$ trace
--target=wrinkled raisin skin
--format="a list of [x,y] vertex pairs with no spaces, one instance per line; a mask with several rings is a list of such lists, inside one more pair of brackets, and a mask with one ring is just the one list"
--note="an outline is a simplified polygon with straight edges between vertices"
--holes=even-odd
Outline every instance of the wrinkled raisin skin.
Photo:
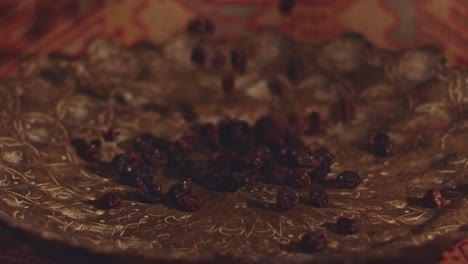
[[186,180],[172,185],[166,195],[172,202],[177,202],[179,196],[186,194],[191,195],[192,193],[192,184],[190,179],[188,179]]
[[201,206],[201,202],[199,198],[197,196],[189,194],[183,194],[178,197],[176,203],[177,208],[182,211],[188,212],[192,212],[199,211]]
[[322,233],[310,232],[303,235],[301,240],[299,243],[299,249],[305,252],[308,252],[312,253],[322,251],[327,248],[328,244],[328,242],[324,234]]
[[298,196],[297,192],[293,189],[288,187],[282,187],[278,189],[276,199],[276,203],[277,209],[283,211],[292,209],[297,204],[298,200]]
[[306,169],[297,169],[299,170],[294,170],[286,179],[286,184],[294,188],[303,188],[307,187],[311,185],[311,180]]
[[425,207],[430,208],[437,208],[444,207],[447,203],[447,202],[438,189],[433,188],[426,191],[423,197],[423,203]]
[[351,189],[355,188],[361,183],[361,179],[358,173],[353,171],[347,170],[346,170],[341,173],[336,178],[338,186],[342,188]]
[[139,188],[137,192],[139,200],[143,202],[152,203],[159,203],[163,202],[164,198],[164,195],[161,188],[161,184],[156,183],[156,184],[149,183],[145,182],[139,182],[138,185]]
[[374,137],[373,142],[373,151],[374,155],[381,157],[386,157],[390,156],[394,154],[394,145],[389,136],[388,135],[383,133],[379,133]]
[[327,206],[329,200],[328,195],[325,190],[324,190],[321,188],[313,188],[309,193],[309,201],[311,205],[318,208],[322,208]]
[[116,193],[107,191],[109,192],[107,192],[103,193],[96,201],[96,206],[101,209],[106,209],[118,206],[121,202],[121,198]]

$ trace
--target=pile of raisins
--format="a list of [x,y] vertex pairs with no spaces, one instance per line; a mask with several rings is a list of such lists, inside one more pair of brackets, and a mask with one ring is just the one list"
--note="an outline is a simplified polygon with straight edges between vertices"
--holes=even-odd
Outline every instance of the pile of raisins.
[[[125,153],[116,155],[110,163],[124,184],[137,187],[137,194],[140,201],[150,203],[161,203],[166,202],[183,211],[197,211],[200,207],[200,199],[191,192],[192,181],[207,188],[218,191],[234,192],[243,187],[255,185],[260,182],[283,186],[278,190],[276,207],[280,210],[289,210],[298,203],[298,193],[293,188],[308,188],[315,182],[322,183],[327,176],[336,157],[325,148],[312,149],[302,141],[302,134],[317,133],[322,125],[318,113],[311,113],[305,116],[295,116],[288,118],[281,115],[272,115],[260,117],[253,126],[242,120],[229,119],[223,120],[216,124],[195,124],[181,139],[172,141],[155,136],[150,133],[143,133],[131,139],[132,147]],[[174,169],[184,180],[170,187],[167,193],[163,193],[161,184],[155,182],[154,176],[159,169],[164,167]],[[344,171],[338,178],[338,184],[344,188],[355,188],[360,182],[360,177],[356,172]],[[309,195],[310,205],[317,207],[325,207],[329,201],[325,190],[312,190]],[[84,151],[87,161],[98,161],[100,157],[101,140],[92,140]],[[114,129],[103,132],[103,139],[107,142],[115,142],[120,132]]]

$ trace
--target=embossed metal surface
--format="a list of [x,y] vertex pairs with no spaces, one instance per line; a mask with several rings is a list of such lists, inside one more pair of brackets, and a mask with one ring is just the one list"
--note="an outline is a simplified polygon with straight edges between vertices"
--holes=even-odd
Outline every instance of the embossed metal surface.
[[[0,200],[0,218],[10,225],[46,238],[95,251],[115,253],[128,250],[144,256],[165,259],[208,259],[215,255],[241,256],[245,260],[274,259],[278,261],[326,260],[342,256],[398,254],[401,248],[417,245],[449,235],[463,237],[462,228],[468,221],[467,185],[468,149],[467,134],[468,74],[459,68],[438,69],[437,55],[422,50],[396,54],[374,49],[353,36],[312,47],[302,47],[278,36],[273,36],[277,41],[266,51],[271,51],[271,66],[260,67],[262,57],[250,57],[247,73],[237,77],[237,96],[226,100],[221,93],[219,72],[209,68],[195,69],[184,49],[194,44],[184,37],[176,36],[163,48],[125,49],[98,40],[83,57],[77,59],[36,57],[26,61],[16,76],[0,82]],[[327,120],[333,120],[336,114],[330,107],[341,92],[351,95],[357,100],[355,120],[344,124],[328,121],[326,134],[306,138],[313,146],[326,145],[338,158],[325,184],[330,196],[328,208],[315,208],[302,203],[289,212],[277,212],[273,207],[276,186],[264,185],[231,193],[220,193],[195,187],[203,202],[201,211],[194,213],[186,213],[158,204],[136,203],[133,188],[122,185],[105,165],[115,153],[121,152],[125,139],[145,130],[171,139],[180,136],[188,125],[175,105],[190,102],[202,121],[213,121],[226,116],[243,118],[251,122],[261,114],[271,110],[295,108],[319,111]],[[282,56],[293,50],[307,59],[306,78],[288,84],[289,89],[285,99],[271,98],[264,91],[267,76],[280,74]],[[123,131],[118,143],[103,143],[103,164],[90,164],[79,158],[70,142],[74,138],[97,139],[107,127],[115,127]],[[328,249],[318,254],[302,254],[282,246],[299,239],[300,235],[311,230],[323,230],[329,241]],[[397,144],[397,154],[389,158],[376,158],[367,151],[365,145],[368,135],[377,130],[387,130]],[[345,169],[357,170],[363,178],[363,183],[355,190],[338,189],[332,184],[336,174]],[[420,200],[425,189],[439,187],[450,202],[444,209],[428,209],[421,206]],[[106,190],[115,190],[123,195],[124,201],[115,209],[97,210],[91,201]],[[334,231],[333,223],[340,216],[357,217],[361,222],[361,231],[355,235],[343,236]],[[273,34],[264,32],[253,38],[236,43],[250,51],[260,42],[267,46]],[[176,181],[169,171],[160,171],[155,178],[167,189],[170,183]],[[299,190],[305,198],[308,190]]]

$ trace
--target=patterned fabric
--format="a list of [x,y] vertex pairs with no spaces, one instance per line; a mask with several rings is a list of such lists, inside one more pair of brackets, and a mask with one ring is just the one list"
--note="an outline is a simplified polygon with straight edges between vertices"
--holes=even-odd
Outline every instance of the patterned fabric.
[[297,5],[290,16],[281,16],[278,12],[277,1],[271,0],[75,0],[26,0],[22,1],[10,0],[1,0],[0,5],[0,77],[11,73],[18,67],[18,56],[23,54],[59,51],[76,54],[83,50],[91,40],[99,36],[111,38],[128,45],[146,39],[157,42],[161,42],[177,30],[183,29],[190,18],[197,16],[206,16],[212,18],[216,24],[220,35],[234,37],[247,34],[257,28],[266,26],[275,27],[299,41],[321,41],[349,31],[361,32],[374,43],[379,46],[392,49],[408,48],[430,44],[441,44],[450,62],[468,67],[468,1],[455,0],[297,0]]

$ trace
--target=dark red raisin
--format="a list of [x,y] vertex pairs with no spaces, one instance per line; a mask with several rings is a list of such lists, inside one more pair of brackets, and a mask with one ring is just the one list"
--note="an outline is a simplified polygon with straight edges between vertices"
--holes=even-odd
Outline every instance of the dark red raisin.
[[303,235],[301,240],[299,243],[299,247],[302,251],[307,252],[312,252],[310,253],[322,251],[328,246],[328,242],[324,234],[323,233],[311,232],[310,232]]
[[197,196],[189,194],[182,194],[177,197],[176,204],[177,208],[182,211],[188,212],[192,212],[199,211],[199,210],[201,206],[201,201]]
[[278,210],[289,210],[293,208],[297,203],[298,201],[298,193],[293,189],[289,187],[282,187],[278,189],[276,199],[276,206]]
[[302,147],[297,149],[296,154],[296,160],[297,164],[301,167],[312,168],[314,169],[321,165],[322,160],[321,162],[320,156],[313,152],[307,147]]
[[96,201],[96,205],[98,208],[105,209],[118,206],[121,202],[121,198],[116,193],[108,191],[107,191],[101,195]]
[[348,170],[344,171],[338,175],[336,179],[339,187],[344,188],[351,189],[355,188],[361,183],[361,179],[359,174],[356,172]]
[[326,207],[328,204],[328,195],[324,189],[320,187],[314,187],[309,193],[309,201],[312,206],[320,208]]
[[434,188],[433,188],[426,191],[423,197],[423,202],[425,207],[432,208],[439,208],[444,206],[448,203],[447,202],[438,189]]
[[374,137],[373,142],[373,151],[374,155],[381,157],[386,157],[391,155],[394,154],[394,145],[390,138],[387,134],[381,133],[379,133]]
[[191,147],[185,142],[181,140],[177,140],[175,141],[169,142],[169,145],[168,145],[166,150],[168,162],[168,165],[172,167],[177,167],[186,157],[186,156],[190,150]]
[[142,154],[138,152],[132,153],[120,154],[116,155],[111,162],[115,170],[123,182],[132,185],[137,185],[138,181],[146,181],[150,182],[152,179],[152,175],[154,171],[154,168],[150,166],[141,158]]
[[286,178],[286,184],[289,186],[296,188],[302,188],[307,187],[311,185],[311,180],[306,169],[296,169],[298,170],[293,170],[291,174]]
[[137,192],[139,200],[143,202],[152,203],[159,203],[163,202],[164,196],[161,189],[161,184],[155,184],[143,182],[139,182],[138,187],[139,187]]
[[253,149],[249,152],[248,157],[252,165],[255,169],[260,170],[264,167],[265,163],[271,160],[272,156],[270,151],[267,147],[263,146],[260,146]]
[[196,46],[192,48],[191,58],[192,62],[200,66],[202,66],[205,64],[206,56],[204,48],[200,46]]
[[192,194],[192,186],[190,178],[179,183],[172,185],[166,195],[171,201],[176,202],[177,202],[179,196],[187,194],[190,195]]
[[323,159],[326,159],[328,163],[333,164],[335,161],[335,157],[327,148],[323,147],[319,148],[315,151],[315,154],[321,156],[325,158]]
[[101,155],[101,141],[99,140],[92,140],[87,146],[84,153],[84,158],[88,161],[97,161],[100,159]]
[[320,148],[314,152],[314,156],[316,157],[318,161],[318,165],[309,172],[309,175],[313,181],[320,182],[324,181],[331,169],[331,166],[334,162],[334,156],[325,148]]
[[280,97],[284,95],[286,91],[286,85],[284,81],[279,79],[275,77],[272,77],[268,79],[268,87],[271,93],[275,96],[276,96]]
[[278,6],[278,9],[281,14],[285,15],[290,14],[293,9],[296,3],[296,1],[294,0],[280,0],[280,2]]
[[226,73],[228,74],[224,74],[222,78],[222,86],[224,94],[227,96],[231,95],[234,91],[235,87],[235,78],[233,74],[231,73]]
[[232,50],[230,54],[231,59],[231,63],[234,69],[238,72],[242,73],[245,71],[247,64],[247,55],[244,51],[240,50]]
[[115,141],[120,134],[120,131],[116,129],[112,128],[107,129],[109,130],[103,132],[102,135],[103,139],[107,142],[111,142]]
[[196,18],[188,22],[187,26],[187,30],[190,34],[197,35],[213,34],[215,31],[215,26],[214,24],[211,20],[207,19],[200,18]]
[[355,219],[341,217],[337,220],[336,224],[337,230],[340,234],[344,234],[346,235],[351,234],[355,234],[359,232],[359,222]]
[[167,164],[168,161],[166,153],[162,152],[160,149],[156,148],[155,148],[150,152],[146,152],[148,153],[143,154],[143,159],[148,162],[148,164],[154,167],[154,168],[158,168]]

